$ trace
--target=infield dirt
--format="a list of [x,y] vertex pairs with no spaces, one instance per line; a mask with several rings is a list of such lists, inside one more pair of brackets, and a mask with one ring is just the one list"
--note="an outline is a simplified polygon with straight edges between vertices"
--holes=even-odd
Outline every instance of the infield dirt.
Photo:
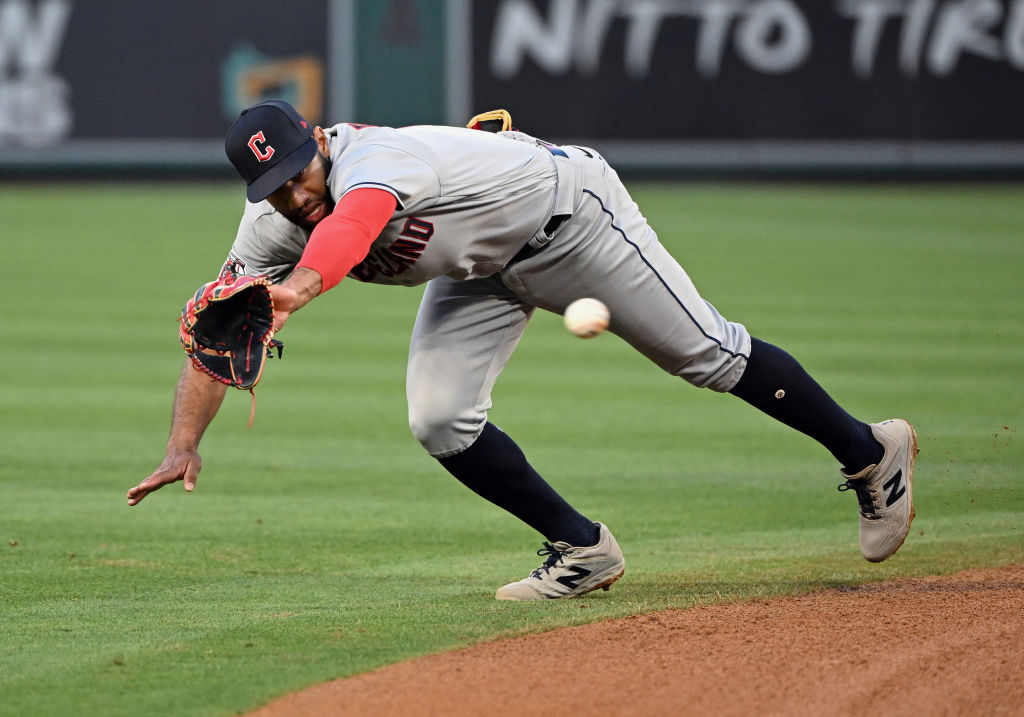
[[949,577],[927,577],[830,590],[803,596],[671,611],[608,621],[494,642],[385,667],[377,671],[324,684],[282,698],[253,713],[257,717],[308,716],[491,716],[547,713],[557,703],[557,713],[631,715],[1024,715],[1024,568],[1023,564],[988,570],[972,570]]

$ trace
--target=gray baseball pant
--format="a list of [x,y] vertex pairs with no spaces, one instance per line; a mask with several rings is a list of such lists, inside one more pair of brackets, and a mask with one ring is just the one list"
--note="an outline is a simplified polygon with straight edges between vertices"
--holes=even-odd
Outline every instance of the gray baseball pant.
[[458,281],[445,276],[431,280],[425,290],[411,339],[407,376],[409,423],[414,434],[431,456],[444,459],[473,445],[487,419],[493,386],[515,349],[536,307],[561,314],[574,299],[593,296],[608,305],[611,316],[610,331],[623,339],[664,370],[697,386],[727,393],[742,376],[752,341],[743,325],[728,321],[700,296],[686,272],[664,248],[612,168],[594,152],[564,147],[570,158],[556,161],[576,163],[581,182],[574,189],[572,216],[561,225],[546,246],[488,278]]

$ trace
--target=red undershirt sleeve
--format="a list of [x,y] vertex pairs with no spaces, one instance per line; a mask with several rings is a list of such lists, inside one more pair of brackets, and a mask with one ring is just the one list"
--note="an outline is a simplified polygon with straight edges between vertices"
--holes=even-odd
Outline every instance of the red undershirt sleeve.
[[397,202],[395,196],[384,190],[373,188],[359,188],[346,193],[337,204],[333,212],[318,223],[313,231],[296,268],[303,267],[315,271],[321,276],[323,293],[337,285],[352,269],[366,257],[373,242],[379,235],[396,210]]

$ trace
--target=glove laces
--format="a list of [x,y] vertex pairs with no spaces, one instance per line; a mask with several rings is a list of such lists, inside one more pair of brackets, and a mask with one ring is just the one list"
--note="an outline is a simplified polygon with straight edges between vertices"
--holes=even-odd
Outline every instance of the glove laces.
[[[279,360],[283,355],[283,348],[284,344],[279,340],[271,338],[266,345],[266,354],[267,358],[273,358],[275,348]],[[256,402],[254,390],[254,385],[248,388],[252,398],[250,417],[247,426],[247,430],[252,428],[254,421],[256,410]]]
[[256,410],[256,401],[255,397],[254,388],[250,388],[249,391],[252,397],[250,417],[247,426],[247,430],[251,428],[253,424],[255,416]]

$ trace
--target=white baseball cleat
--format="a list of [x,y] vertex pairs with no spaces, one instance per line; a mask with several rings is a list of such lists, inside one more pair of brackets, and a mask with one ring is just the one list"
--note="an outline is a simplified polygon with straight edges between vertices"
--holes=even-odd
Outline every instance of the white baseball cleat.
[[546,561],[525,579],[505,585],[497,590],[495,598],[499,600],[528,601],[577,597],[600,588],[606,590],[623,575],[625,562],[620,546],[605,525],[596,523],[600,531],[598,544],[588,547],[574,547],[564,542],[544,543],[544,549],[538,551],[538,555],[547,556]]
[[869,466],[853,476],[840,471],[846,481],[838,487],[840,491],[852,490],[856,492],[860,507],[860,546],[863,557],[870,562],[881,562],[893,555],[904,542],[915,514],[912,498],[912,474],[918,447],[915,431],[909,423],[901,419],[893,419],[870,425],[874,436],[884,447],[884,454],[880,462]]

